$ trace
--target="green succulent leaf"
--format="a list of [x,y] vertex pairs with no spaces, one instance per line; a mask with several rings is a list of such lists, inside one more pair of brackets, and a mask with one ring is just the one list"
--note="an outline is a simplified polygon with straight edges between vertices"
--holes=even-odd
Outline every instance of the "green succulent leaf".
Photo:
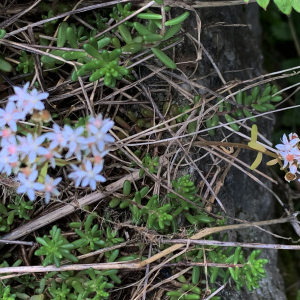
[[6,31],[4,29],[0,29],[0,39],[1,39],[6,35]]
[[69,244],[67,240],[61,235],[61,230],[54,225],[50,231],[51,239],[45,235],[43,238],[37,237],[36,239],[38,243],[42,244],[41,248],[35,251],[35,255],[39,256],[42,255],[46,255],[46,256],[43,262],[43,267],[53,263],[58,267],[60,266],[60,261],[64,258],[71,260],[73,262],[78,262],[78,258],[71,254],[69,250],[71,250],[75,248],[73,244]]
[[0,59],[0,70],[6,72],[11,72],[12,70],[12,65],[10,63],[5,60],[1,58]]
[[168,67],[172,69],[176,69],[177,68],[176,63],[173,62],[163,51],[158,48],[151,48],[152,51],[157,58],[164,64]]
[[102,60],[102,56],[101,55],[98,51],[98,50],[94,48],[94,47],[89,44],[84,44],[83,47],[84,50],[90,55],[97,59]]
[[57,40],[57,47],[64,47],[65,44],[67,40],[67,36],[66,32],[69,26],[67,22],[63,21],[60,25],[58,29]]

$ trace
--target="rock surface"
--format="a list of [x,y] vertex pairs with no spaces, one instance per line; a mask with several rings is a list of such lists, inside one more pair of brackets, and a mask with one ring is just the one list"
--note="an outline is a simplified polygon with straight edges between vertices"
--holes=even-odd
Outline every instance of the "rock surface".
[[[198,10],[202,23],[201,42],[212,57],[227,82],[236,79],[243,80],[253,78],[262,74],[262,65],[263,59],[260,48],[260,31],[258,6],[255,4],[247,6],[237,6]],[[226,178],[224,186],[219,193],[219,197],[226,209],[229,216],[250,221],[266,220],[274,218],[274,200],[269,192],[236,168],[232,167]],[[269,259],[266,269],[268,276],[261,283],[261,288],[252,293],[245,289],[238,293],[233,285],[228,285],[221,294],[223,300],[241,299],[246,300],[263,300],[271,299],[282,300],[286,299],[282,277],[277,267],[277,250],[263,250],[261,257]],[[198,83],[212,89],[219,87],[223,85],[204,52],[203,58],[200,62],[196,75],[199,79]],[[276,239],[271,235],[258,229],[250,228],[230,233],[230,240],[242,242],[277,243]],[[259,119],[258,128],[269,139],[272,131],[273,120]],[[251,165],[255,158],[255,154],[242,150],[238,158]],[[224,22],[223,25],[240,24],[240,26],[211,26],[219,22]],[[185,47],[183,52],[185,59],[189,55],[190,47]],[[263,162],[259,168],[261,172],[267,173],[267,168]],[[259,178],[270,188],[271,184],[264,178]],[[192,21],[189,25],[191,30],[197,25]],[[267,230],[274,231],[275,227],[269,228],[263,227]],[[249,26],[242,26],[250,22]],[[200,169],[204,169],[202,164]]]

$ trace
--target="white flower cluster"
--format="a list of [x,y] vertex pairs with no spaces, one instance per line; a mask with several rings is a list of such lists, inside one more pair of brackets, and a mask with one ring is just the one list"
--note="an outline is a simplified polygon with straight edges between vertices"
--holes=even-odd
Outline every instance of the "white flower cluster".
[[[298,170],[298,166],[300,165],[300,156],[299,143],[300,139],[296,133],[290,133],[288,137],[284,134],[282,140],[282,144],[277,144],[275,147],[279,150],[278,153],[283,160],[284,160],[283,169],[287,167],[289,171],[288,172],[284,178],[288,181],[294,180],[297,178],[296,173],[300,173]],[[300,181],[300,179],[297,180]]]
[[25,120],[26,116],[44,110],[44,105],[41,100],[45,99],[50,95],[47,93],[40,93],[34,88],[30,93],[28,90],[29,82],[22,88],[18,87],[14,87],[15,95],[9,97],[9,100],[5,109],[0,109],[0,135],[1,139],[0,162],[0,172],[4,173],[8,176],[12,174],[16,175],[16,179],[20,184],[17,190],[18,193],[27,193],[28,198],[32,201],[35,199],[35,191],[41,191],[45,193],[45,203],[49,202],[51,194],[58,196],[59,192],[56,186],[60,182],[62,178],[53,179],[47,174],[43,180],[39,180],[41,169],[46,163],[50,164],[52,168],[56,167],[58,159],[68,159],[75,155],[79,165],[71,164],[73,171],[69,174],[69,178],[74,179],[76,188],[80,185],[83,187],[90,186],[92,190],[96,190],[96,182],[105,182],[106,180],[103,176],[99,174],[103,168],[103,157],[110,151],[105,149],[105,143],[114,142],[114,138],[107,133],[113,126],[114,122],[109,119],[103,119],[101,113],[96,117],[90,117],[87,122],[86,126],[80,126],[74,129],[66,124],[62,129],[56,124],[53,125],[53,131],[37,135],[34,127],[32,132],[28,129],[26,135],[24,128],[17,128],[17,122]]

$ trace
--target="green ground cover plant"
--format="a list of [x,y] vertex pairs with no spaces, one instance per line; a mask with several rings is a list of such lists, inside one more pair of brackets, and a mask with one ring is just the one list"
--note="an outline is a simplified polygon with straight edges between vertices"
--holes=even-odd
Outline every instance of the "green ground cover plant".
[[[3,190],[9,196],[0,203],[0,233],[3,240],[20,246],[21,259],[16,259],[15,250],[3,252],[1,263],[0,299],[46,299],[113,299],[119,289],[138,282],[131,299],[147,293],[142,287],[157,288],[171,277],[174,281],[172,286],[165,286],[161,291],[165,298],[172,300],[221,299],[219,292],[230,282],[240,294],[246,289],[251,292],[259,288],[262,280],[268,276],[266,269],[268,262],[260,248],[267,248],[260,244],[252,252],[245,249],[254,247],[247,243],[229,242],[228,230],[235,230],[246,224],[227,225],[228,216],[217,194],[204,178],[208,190],[214,197],[209,201],[191,174],[183,174],[177,170],[187,165],[198,168],[188,152],[190,146],[207,151],[205,147],[216,146],[228,162],[232,149],[244,148],[257,154],[253,164],[245,167],[255,172],[265,155],[271,158],[267,165],[278,164],[286,181],[299,181],[297,176],[300,162],[299,138],[296,133],[284,134],[274,147],[260,137],[264,134],[256,124],[259,117],[269,114],[276,109],[275,105],[284,101],[281,90],[273,82],[277,75],[267,79],[255,78],[250,82],[236,82],[213,91],[206,89],[211,94],[207,100],[194,89],[184,92],[176,82],[173,87],[184,95],[185,101],[176,103],[170,96],[171,88],[163,88],[164,102],[155,101],[138,73],[140,67],[152,72],[150,79],[163,70],[175,72],[178,68],[175,53],[176,46],[191,36],[184,29],[184,23],[193,15],[187,10],[178,14],[161,0],[155,0],[137,8],[130,3],[102,3],[92,9],[88,6],[83,16],[74,3],[42,2],[36,7],[35,23],[24,27],[12,18],[0,23],[0,74],[4,92],[0,94],[3,105],[0,109],[0,177]],[[223,129],[238,135],[244,125],[248,130],[247,143],[212,140]],[[275,0],[276,4],[283,13],[288,14],[293,10],[300,12],[298,2]],[[299,233],[297,218],[278,200],[287,215],[285,222],[290,222]],[[16,38],[21,31],[33,43],[23,44]],[[171,238],[186,239],[185,244],[163,241]],[[180,73],[174,73],[182,80],[196,85]],[[270,1],[257,1],[265,9]],[[180,142],[178,137],[188,139],[188,146]],[[209,134],[208,140],[197,136],[202,133]],[[9,24],[16,22],[18,29],[10,29]],[[138,275],[133,279],[128,276],[130,270]],[[267,220],[260,226],[274,224]],[[196,48],[200,49],[200,41],[195,41]],[[14,277],[8,275],[15,272],[21,273]],[[104,109],[102,104],[112,98]],[[293,77],[295,73],[288,73],[285,77]],[[268,245],[271,249],[281,245]],[[164,152],[161,146],[165,146],[169,149]],[[133,89],[138,86],[138,93]]]

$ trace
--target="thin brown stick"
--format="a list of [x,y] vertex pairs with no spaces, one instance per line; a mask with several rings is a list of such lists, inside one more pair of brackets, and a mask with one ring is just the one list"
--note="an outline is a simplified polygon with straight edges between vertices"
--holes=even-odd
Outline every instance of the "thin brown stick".
[[1,272],[6,273],[30,273],[60,271],[60,272],[73,270],[74,271],[86,270],[90,268],[97,270],[123,269],[138,269],[140,268],[139,263],[102,263],[98,264],[79,264],[67,265],[58,267],[54,266],[53,265],[44,267],[42,266],[33,266],[11,267],[7,267],[1,268]]
[[[148,288],[148,292],[157,288],[163,284],[170,282],[175,279],[182,275],[191,269],[193,267],[189,267],[185,269],[184,269],[172,276],[156,284],[149,289]],[[135,300],[138,298],[133,299]]]
[[159,241],[161,242],[159,243],[168,244],[179,243],[184,244],[188,242],[191,244],[203,245],[216,246],[228,247],[229,246],[237,247],[239,246],[249,248],[271,249],[277,250],[279,249],[300,250],[300,246],[298,245],[291,245],[271,244],[251,243],[231,242],[227,242],[212,240],[200,240],[178,239],[164,239]]
[[[184,0],[184,4],[190,6],[194,8],[215,7],[222,7],[226,6],[243,5],[247,3],[243,0],[239,0],[219,1],[206,1]],[[182,7],[183,3],[181,1],[165,0],[164,1],[164,5],[169,5],[173,7]],[[147,2],[148,1],[133,0],[135,6],[142,6],[146,4]],[[250,3],[256,2],[256,0],[249,0],[247,4]],[[157,5],[152,5],[155,6],[159,6]]]
[[[156,271],[160,269],[167,263],[173,259],[176,259],[174,258],[178,257],[183,254],[187,251],[189,247],[189,243],[187,243],[184,249],[178,253],[177,253],[173,255],[154,267],[146,276],[150,276],[152,274]],[[189,268],[186,269],[181,271],[182,273],[181,274],[185,273]],[[138,291],[134,294],[137,294],[139,292],[141,294],[144,290],[144,289],[141,291]],[[144,280],[145,277],[140,280],[140,283]],[[176,275],[180,274],[178,272],[175,276],[175,279],[177,277]],[[153,289],[153,287],[148,290],[149,291]],[[132,300],[136,300],[139,298],[135,298]],[[155,276],[159,273],[157,272],[156,272]],[[140,284],[138,285],[140,286]],[[137,297],[139,297],[138,295]]]
[[242,267],[245,265],[241,264],[234,264],[220,263],[216,263],[208,261],[206,262],[207,263],[203,262],[183,261],[182,262],[174,263],[167,263],[162,266],[167,267],[171,267],[190,266],[200,266],[202,267],[206,265],[210,267],[228,268],[229,267]]
[[226,287],[227,283],[226,283],[223,285],[210,295],[206,298],[203,300],[208,300],[215,296],[216,295],[222,290]]
[[3,21],[4,22],[0,23],[0,28],[4,29],[13,23],[22,16],[33,9],[33,8],[41,2],[41,0],[37,0],[30,6],[26,5],[26,8],[13,16],[7,20]]
[[[105,252],[110,251],[124,247],[131,245],[128,243],[130,242],[125,242],[120,244],[119,244],[109,247],[104,248],[94,251],[88,253],[77,257],[79,260],[82,259],[96,255],[98,255]],[[67,262],[69,262],[68,260]]]
[[[40,56],[34,53],[33,55],[34,63],[36,74],[42,90],[44,92],[46,92],[46,87],[43,75],[42,64],[41,66]],[[31,44],[35,44],[35,40],[33,31],[31,26],[28,26],[28,33],[31,43]]]
[[0,239],[0,245],[1,243],[6,244],[10,244],[23,245],[34,246],[35,244],[34,242],[18,241],[14,240],[10,240]]
[[[105,263],[83,264],[76,264],[68,265],[57,267],[53,265],[47,266],[46,267],[40,266],[32,266],[10,267],[5,267],[1,268],[1,273],[9,274],[14,273],[37,273],[57,271],[61,272],[66,271],[75,271],[86,270],[90,268],[97,270],[108,270],[112,269],[125,270],[134,270],[145,269],[137,263],[130,263],[126,262],[118,263],[112,262],[114,263]],[[165,266],[172,266],[176,267],[185,266],[202,266],[207,265],[207,266],[223,268],[234,267],[238,266],[239,268],[244,266],[241,264],[231,264],[221,263],[205,262],[207,263],[201,262],[181,262],[177,263],[165,264]]]
[[288,17],[288,22],[293,38],[294,44],[298,55],[300,58],[300,44],[295,28],[293,21],[291,16]]
[[[185,0],[185,2],[189,5],[194,8],[216,7],[234,6],[237,5],[244,5],[248,4],[243,0],[219,1],[203,1]],[[15,5],[8,9],[6,10],[7,14],[14,14],[18,13],[26,8],[29,5],[23,4]],[[148,3],[147,1],[133,0],[129,1],[132,2],[134,6],[142,6]],[[165,0],[165,5],[176,6],[180,6],[177,1],[169,0]],[[96,1],[87,1],[82,5],[90,5],[88,4],[93,3]],[[35,9],[30,10],[32,13],[37,12],[37,8],[33,8]],[[248,3],[252,3],[257,1],[255,0],[249,0],[249,2]],[[159,5],[154,3],[153,7],[158,7]]]
[[[298,220],[294,217],[288,217],[286,218],[276,219],[264,221],[255,222],[251,223],[247,223],[235,225],[230,225],[218,227],[210,228],[206,228],[203,230],[194,235],[189,239],[193,240],[198,240],[206,236],[214,233],[221,232],[227,230],[234,230],[251,227],[254,226],[264,226],[295,221],[297,221]],[[166,256],[166,255],[179,249],[185,246],[185,244],[177,244],[175,245],[170,247],[153,256],[149,259],[147,259],[139,263],[142,267],[157,260],[162,257]]]
[[[144,287],[144,291],[142,295],[142,300],[145,300],[146,299],[146,295],[148,280],[148,276],[147,276],[149,272],[150,267],[149,263],[146,267],[145,276]],[[148,258],[152,257],[151,256],[152,250],[152,241],[149,246],[148,254]]]

